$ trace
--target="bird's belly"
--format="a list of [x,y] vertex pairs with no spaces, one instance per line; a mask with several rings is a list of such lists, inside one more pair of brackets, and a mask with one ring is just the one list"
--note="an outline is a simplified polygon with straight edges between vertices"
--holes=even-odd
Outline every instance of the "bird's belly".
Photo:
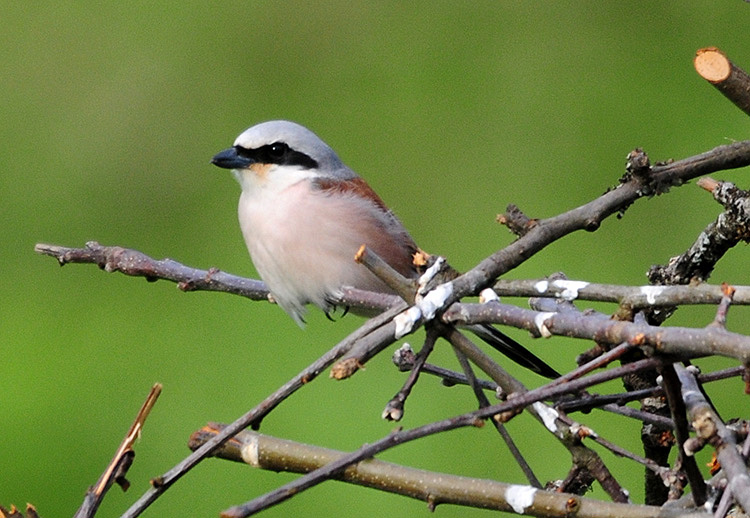
[[302,313],[304,304],[312,303],[324,309],[328,308],[327,298],[337,294],[344,285],[374,291],[388,291],[384,284],[364,267],[353,260],[360,245],[374,246],[370,237],[376,232],[378,242],[384,239],[382,229],[377,229],[377,222],[362,218],[367,209],[351,198],[337,199],[304,191],[309,188],[303,182],[288,188],[273,199],[254,200],[244,194],[240,199],[239,216],[243,234],[255,267],[277,301],[288,312]]

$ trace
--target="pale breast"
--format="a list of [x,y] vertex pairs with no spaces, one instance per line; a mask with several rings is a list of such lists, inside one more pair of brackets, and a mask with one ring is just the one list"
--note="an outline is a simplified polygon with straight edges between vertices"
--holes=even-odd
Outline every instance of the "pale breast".
[[327,298],[345,285],[373,291],[389,291],[383,284],[365,268],[354,261],[354,255],[362,244],[366,245],[404,275],[413,276],[412,255],[416,248],[412,239],[397,219],[374,204],[343,192],[334,196],[318,189],[310,189],[309,182],[303,181],[288,187],[276,196],[259,199],[243,194],[240,199],[239,217],[243,235],[256,268],[280,305],[298,320],[306,303],[313,303],[324,309],[328,308]]

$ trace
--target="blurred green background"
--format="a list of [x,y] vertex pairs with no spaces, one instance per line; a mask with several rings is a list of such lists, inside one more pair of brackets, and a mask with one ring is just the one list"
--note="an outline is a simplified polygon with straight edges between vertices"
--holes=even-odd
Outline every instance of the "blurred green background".
[[[747,118],[693,72],[692,58],[696,49],[715,44],[748,69],[750,3],[733,0],[716,2],[472,2],[235,2],[87,3],[3,2],[0,29],[3,69],[0,77],[1,215],[0,406],[5,424],[0,439],[0,505],[34,503],[43,517],[71,515],[111,457],[153,381],[165,388],[138,444],[129,493],[113,490],[100,509],[100,517],[119,516],[147,487],[149,478],[162,474],[187,454],[187,435],[208,421],[231,421],[265,397],[360,323],[353,315],[333,325],[316,312],[303,332],[276,307],[221,294],[179,292],[172,284],[105,274],[92,265],[59,267],[53,259],[33,254],[37,241],[79,247],[90,240],[136,248],[155,257],[170,257],[193,266],[255,276],[236,223],[237,185],[227,172],[209,165],[210,158],[250,125],[273,118],[289,118],[311,127],[380,192],[425,249],[445,255],[464,270],[513,239],[493,218],[512,201],[533,217],[548,217],[589,201],[617,182],[629,151],[641,145],[655,161],[689,156],[747,136]],[[571,278],[642,285],[647,268],[682,252],[720,208],[693,183],[659,198],[639,201],[621,220],[609,219],[597,233],[572,235],[530,260],[508,277],[539,277],[563,269]],[[350,381],[337,383],[322,376],[280,407],[264,423],[264,432],[346,450],[381,437],[395,427],[378,416],[405,376],[391,367],[388,351]],[[159,499],[146,516],[210,516],[295,478],[208,459]],[[387,452],[383,459],[446,472],[524,482],[494,433],[488,427],[449,433]],[[425,503],[330,482],[267,512],[266,516],[428,516]],[[410,427],[475,408],[470,392],[423,379],[409,401],[403,426]],[[542,480],[565,477],[568,457],[533,420],[522,416],[509,426]],[[580,418],[617,443],[640,452],[637,424],[596,414]],[[562,370],[589,344],[564,340],[536,341],[510,330]],[[747,250],[739,247],[723,262],[711,280],[748,284]],[[637,502],[642,501],[641,470],[604,453]],[[712,319],[712,307],[679,311],[672,324],[702,326]],[[438,516],[487,516],[487,511],[440,506]],[[442,344],[433,361],[457,368],[449,348]],[[744,170],[721,175],[747,188]],[[722,385],[730,397],[742,388],[737,380]],[[741,321],[735,308],[732,330],[750,331]],[[531,387],[541,380],[519,373]]]

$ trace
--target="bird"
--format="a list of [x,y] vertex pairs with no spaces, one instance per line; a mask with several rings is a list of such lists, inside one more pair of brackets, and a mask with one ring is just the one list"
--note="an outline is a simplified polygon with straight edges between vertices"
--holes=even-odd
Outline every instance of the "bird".
[[[210,163],[221,168],[229,169],[242,188],[237,209],[240,228],[253,264],[277,304],[299,325],[303,327],[307,304],[313,304],[329,315],[343,286],[383,293],[392,293],[391,289],[368,269],[354,261],[354,254],[363,244],[403,276],[414,280],[419,274],[414,258],[420,251],[415,241],[394,213],[364,179],[343,163],[334,150],[308,128],[289,120],[273,120],[254,125],[241,133],[231,147],[214,155]],[[477,334],[495,348],[520,365],[550,379],[560,375],[551,367],[520,344],[491,325],[483,325]]]

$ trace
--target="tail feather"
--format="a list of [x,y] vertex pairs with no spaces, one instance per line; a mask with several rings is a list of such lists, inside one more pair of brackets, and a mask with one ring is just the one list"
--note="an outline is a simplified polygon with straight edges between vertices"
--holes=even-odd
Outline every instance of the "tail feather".
[[506,335],[491,325],[473,325],[467,328],[498,351],[519,365],[550,379],[558,378],[561,375],[553,368],[519,343]]

